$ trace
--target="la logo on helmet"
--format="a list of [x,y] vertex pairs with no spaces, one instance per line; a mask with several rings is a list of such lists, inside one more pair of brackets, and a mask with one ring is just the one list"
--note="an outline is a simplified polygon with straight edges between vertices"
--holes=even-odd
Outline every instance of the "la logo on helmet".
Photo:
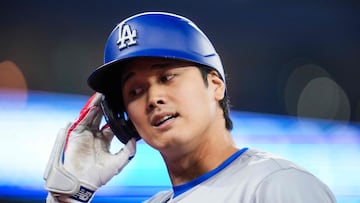
[[134,28],[134,30],[131,29],[130,25],[126,24],[119,24],[118,27],[119,25],[118,39],[117,44],[119,45],[119,49],[121,50],[132,45],[134,45],[138,42],[134,39],[137,37],[137,32]]

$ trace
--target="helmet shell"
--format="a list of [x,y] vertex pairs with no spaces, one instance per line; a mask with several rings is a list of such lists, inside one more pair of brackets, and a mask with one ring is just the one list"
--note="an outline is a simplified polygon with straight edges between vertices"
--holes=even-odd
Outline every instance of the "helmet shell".
[[183,60],[197,63],[208,67],[217,71],[225,82],[224,71],[220,58],[211,42],[207,37],[193,22],[186,18],[178,15],[162,12],[145,12],[128,18],[118,24],[113,30],[107,40],[104,53],[104,64],[98,68],[89,76],[88,83],[91,88],[98,92],[105,93],[110,91],[114,85],[114,80],[119,80],[121,71],[124,67],[124,64],[127,60],[139,57],[159,57]]

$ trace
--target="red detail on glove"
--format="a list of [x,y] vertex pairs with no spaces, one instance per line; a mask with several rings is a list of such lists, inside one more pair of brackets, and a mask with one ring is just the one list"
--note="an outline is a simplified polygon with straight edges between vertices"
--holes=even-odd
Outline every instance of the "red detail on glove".
[[92,103],[96,95],[97,94],[93,94],[84,106],[80,112],[79,117],[77,119],[72,125],[69,129],[67,133],[67,135],[64,150],[64,154],[67,148],[68,142],[70,135],[75,128],[76,128],[89,112],[89,111],[96,106],[92,104]]

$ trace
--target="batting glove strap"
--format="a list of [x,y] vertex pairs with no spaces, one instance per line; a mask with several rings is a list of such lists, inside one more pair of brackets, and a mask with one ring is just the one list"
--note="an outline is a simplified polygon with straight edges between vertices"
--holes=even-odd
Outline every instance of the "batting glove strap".
[[79,191],[74,195],[69,197],[72,199],[76,200],[76,201],[85,203],[90,202],[92,198],[94,195],[95,191],[89,189],[82,186],[81,185]]

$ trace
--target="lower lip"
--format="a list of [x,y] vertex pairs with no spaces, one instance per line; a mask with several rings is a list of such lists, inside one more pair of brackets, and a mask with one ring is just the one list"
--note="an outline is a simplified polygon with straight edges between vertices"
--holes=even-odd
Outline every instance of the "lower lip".
[[165,122],[158,126],[154,126],[155,129],[163,131],[164,130],[166,130],[170,128],[172,123],[174,122],[177,117],[173,117],[175,118],[172,118],[166,121]]

